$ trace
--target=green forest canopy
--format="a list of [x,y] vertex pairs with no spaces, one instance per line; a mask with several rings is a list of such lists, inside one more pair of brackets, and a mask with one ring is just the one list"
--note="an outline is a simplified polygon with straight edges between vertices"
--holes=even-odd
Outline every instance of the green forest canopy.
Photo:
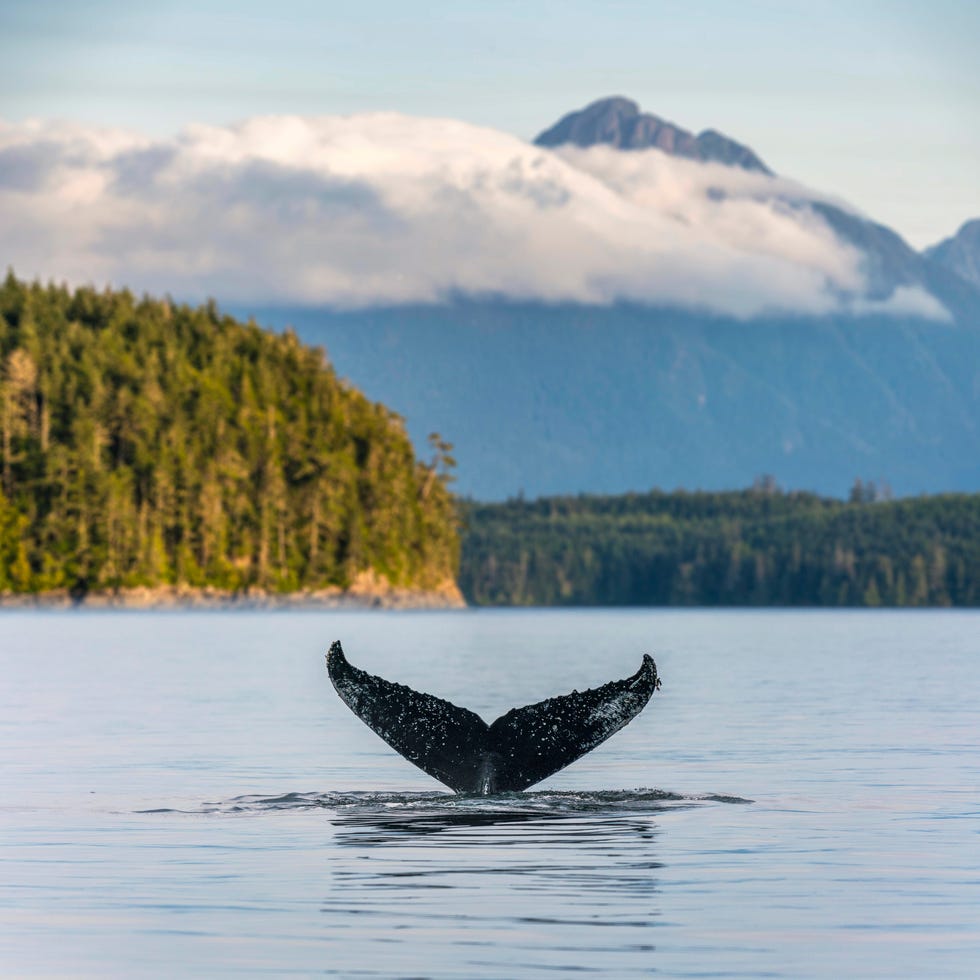
[[685,492],[544,498],[531,502],[516,499],[502,504],[467,504],[459,585],[468,602],[483,605],[575,605],[980,606],[980,494],[879,500],[858,485],[849,502],[798,492],[784,493],[769,485],[736,492]]
[[432,462],[418,461],[399,417],[338,379],[321,350],[302,345],[293,333],[278,335],[220,314],[213,302],[198,308],[134,296],[129,292],[23,283],[9,273],[0,288],[0,592],[84,591],[171,584],[279,591],[349,585],[361,572],[374,571],[394,585],[436,589],[456,577],[458,550],[455,503],[449,491],[450,446],[434,438]]

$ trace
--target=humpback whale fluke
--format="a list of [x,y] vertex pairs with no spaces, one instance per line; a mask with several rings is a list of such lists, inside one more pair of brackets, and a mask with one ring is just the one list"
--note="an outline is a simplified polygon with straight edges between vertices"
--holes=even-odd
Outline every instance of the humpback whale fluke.
[[629,678],[608,683],[595,689],[563,695],[509,711],[488,726],[478,715],[447,701],[371,675],[349,664],[338,640],[327,653],[327,670],[340,697],[362,721],[408,760],[458,793],[488,794],[522,790],[571,764],[625,726],[642,710],[660,684],[654,660],[646,654],[638,671]]

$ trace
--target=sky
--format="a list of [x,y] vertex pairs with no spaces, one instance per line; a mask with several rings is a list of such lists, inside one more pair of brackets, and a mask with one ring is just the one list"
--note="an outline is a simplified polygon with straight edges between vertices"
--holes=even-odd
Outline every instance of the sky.
[[178,0],[143,6],[115,0],[1,0],[0,5],[0,119],[12,124],[35,118],[130,129],[156,138],[172,137],[191,123],[226,124],[264,114],[337,115],[382,111],[458,119],[529,140],[566,112],[606,95],[627,95],[649,110],[691,130],[715,128],[752,147],[774,171],[850,202],[896,230],[918,248],[954,233],[963,221],[980,215],[980,3],[951,1],[853,0],[846,2],[667,2],[622,0],[542,2],[356,2]]

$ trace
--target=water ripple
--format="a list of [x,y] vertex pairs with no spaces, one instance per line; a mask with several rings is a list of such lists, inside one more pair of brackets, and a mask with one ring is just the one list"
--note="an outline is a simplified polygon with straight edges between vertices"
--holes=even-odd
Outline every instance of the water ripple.
[[589,815],[608,817],[653,814],[715,804],[748,804],[753,801],[734,796],[713,794],[685,795],[663,790],[642,788],[629,790],[516,792],[489,796],[454,794],[436,791],[413,793],[357,792],[293,792],[276,795],[241,795],[223,801],[207,802],[193,809],[161,808],[137,811],[146,814],[183,813],[250,814],[317,809],[332,812],[335,827],[353,827],[362,824],[385,825],[395,829],[400,826],[420,832],[430,825],[435,830],[456,826],[485,826],[520,822],[562,820]]

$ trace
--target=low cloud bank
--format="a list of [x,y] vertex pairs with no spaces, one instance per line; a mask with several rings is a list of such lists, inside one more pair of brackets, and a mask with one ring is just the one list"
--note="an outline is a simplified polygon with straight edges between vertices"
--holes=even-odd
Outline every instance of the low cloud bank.
[[171,141],[55,123],[0,124],[0,256],[22,276],[113,284],[189,298],[218,297],[224,302],[321,304],[346,307],[441,301],[455,295],[592,303],[630,301],[680,305],[744,317],[775,312],[815,314],[846,310],[944,315],[941,305],[921,289],[908,287],[877,303],[868,299],[861,252],[840,240],[807,202],[825,199],[789,181],[726,167],[672,158],[656,150],[625,153],[602,147],[548,151],[495,131],[450,120],[372,114],[347,117],[264,117],[228,127],[190,126]]

